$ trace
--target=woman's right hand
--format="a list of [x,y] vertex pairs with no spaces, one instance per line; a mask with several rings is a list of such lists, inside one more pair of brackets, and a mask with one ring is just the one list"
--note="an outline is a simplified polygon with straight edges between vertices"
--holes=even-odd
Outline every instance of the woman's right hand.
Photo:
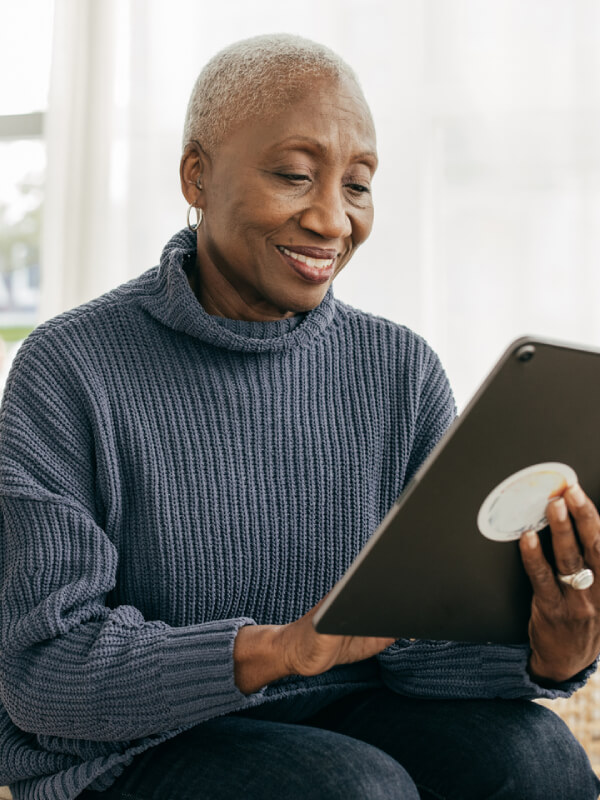
[[294,674],[312,676],[320,674],[339,664],[351,663],[372,657],[394,643],[394,638],[349,636],[321,634],[314,629],[313,618],[324,599],[295,622],[279,626],[245,626],[238,631],[234,648],[234,671],[236,684],[243,693],[250,693],[275,680]]

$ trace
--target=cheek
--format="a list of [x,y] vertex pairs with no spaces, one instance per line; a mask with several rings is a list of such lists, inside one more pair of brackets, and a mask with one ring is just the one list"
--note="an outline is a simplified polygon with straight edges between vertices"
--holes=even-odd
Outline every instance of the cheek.
[[246,196],[233,205],[231,211],[231,218],[236,230],[249,236],[254,235],[268,234],[275,231],[293,215],[294,210],[290,208],[290,204],[283,199],[266,193],[254,193],[250,199]]
[[256,234],[256,221],[252,212],[252,207],[245,201],[239,202],[239,194],[233,203],[228,204],[225,212],[221,218],[221,234],[228,239],[230,247],[238,247],[247,248],[254,235]]
[[360,245],[367,239],[371,232],[373,226],[374,214],[373,208],[372,207],[368,209],[364,209],[361,213],[357,215],[353,221],[353,225],[354,241],[356,246]]
[[257,199],[260,210],[260,220],[265,230],[274,231],[302,212],[303,205],[303,201],[289,196],[276,193],[265,193]]

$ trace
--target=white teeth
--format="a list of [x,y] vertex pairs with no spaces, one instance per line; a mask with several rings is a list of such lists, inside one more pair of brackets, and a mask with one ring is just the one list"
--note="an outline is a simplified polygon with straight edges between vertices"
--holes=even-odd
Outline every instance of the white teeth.
[[290,257],[311,267],[322,269],[330,267],[333,263],[335,259],[319,259],[305,256],[296,252],[293,252],[280,245],[279,249]]

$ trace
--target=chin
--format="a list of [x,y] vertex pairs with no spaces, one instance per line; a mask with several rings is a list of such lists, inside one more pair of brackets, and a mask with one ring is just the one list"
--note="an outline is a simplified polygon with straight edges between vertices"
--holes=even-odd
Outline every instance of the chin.
[[300,294],[296,294],[287,298],[279,306],[284,313],[290,313],[297,314],[309,312],[319,306],[326,294],[329,288],[330,283],[325,288],[319,287],[319,292],[309,292]]

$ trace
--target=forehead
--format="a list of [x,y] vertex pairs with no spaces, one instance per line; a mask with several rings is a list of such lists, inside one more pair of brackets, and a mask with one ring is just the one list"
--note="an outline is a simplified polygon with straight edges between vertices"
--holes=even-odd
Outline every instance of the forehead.
[[223,143],[230,152],[234,151],[241,155],[260,154],[265,156],[291,150],[312,151],[319,156],[354,160],[364,156],[364,160],[374,169],[377,163],[375,131],[370,113],[362,94],[354,82],[347,79],[334,80],[321,78],[303,82],[301,86],[290,88],[285,105],[248,120],[233,132]]

